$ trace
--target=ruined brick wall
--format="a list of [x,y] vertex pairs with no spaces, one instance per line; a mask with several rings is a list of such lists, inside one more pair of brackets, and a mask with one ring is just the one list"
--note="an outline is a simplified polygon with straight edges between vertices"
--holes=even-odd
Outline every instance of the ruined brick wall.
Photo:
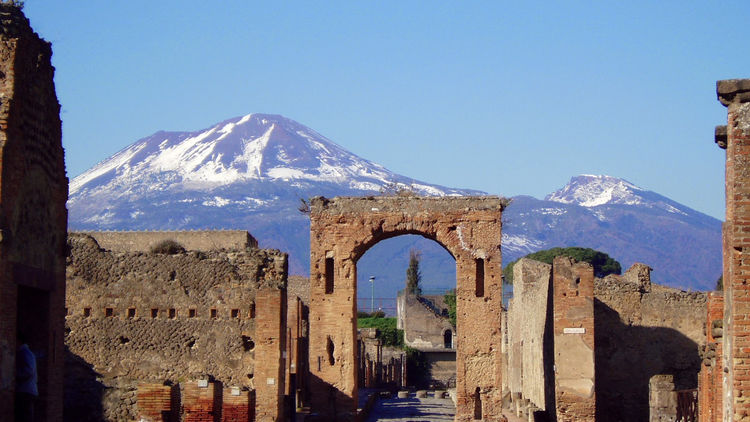
[[722,355],[723,320],[723,292],[717,291],[708,294],[705,331],[706,344],[704,349],[701,369],[698,382],[699,388],[699,422],[720,422],[722,418],[722,380],[723,376]]
[[595,296],[597,416],[612,421],[639,421],[648,419],[649,381],[653,376],[663,374],[671,375],[678,390],[697,388],[697,375],[700,369],[700,351],[705,343],[704,329],[706,314],[706,294],[702,292],[687,292],[650,283],[650,267],[636,263],[621,276],[611,275],[595,281]]
[[369,248],[381,240],[404,234],[418,234],[436,241],[448,250],[457,261],[457,421],[499,418],[501,401],[500,321],[502,302],[500,242],[504,201],[496,197],[371,197],[367,198],[314,198],[311,202],[311,311],[310,362],[313,397],[313,407],[331,419],[349,420],[357,402],[357,377],[355,328],[357,279],[356,262]]
[[207,251],[228,250],[239,250],[258,247],[257,241],[251,234],[244,230],[230,230],[202,231],[114,231],[92,232],[79,232],[93,237],[102,248],[112,251],[123,252],[149,252],[154,245],[166,240],[174,240],[187,250]]
[[726,132],[726,221],[723,228],[724,252],[724,272],[723,276],[725,292],[723,352],[726,375],[724,379],[723,420],[750,421],[750,378],[747,374],[750,370],[750,325],[747,321],[750,310],[750,272],[747,264],[750,260],[750,165],[750,80],[746,79],[718,81],[716,88],[719,101],[728,108],[728,118]]
[[52,47],[33,31],[20,9],[8,4],[0,4],[0,136],[0,420],[12,419],[15,376],[16,332],[18,328],[28,332],[30,348],[44,358],[38,361],[38,381],[40,394],[36,408],[38,421],[59,421],[62,413],[63,315],[65,289],[64,270],[67,186],[61,137],[60,107],[55,92],[51,62]]
[[69,238],[67,312],[65,341],[69,351],[66,364],[66,419],[71,421],[100,420],[132,420],[138,418],[136,390],[139,383],[168,381],[176,384],[209,376],[228,387],[237,387],[255,390],[258,417],[262,420],[276,420],[280,418],[285,377],[283,353],[285,349],[287,256],[277,251],[261,250],[188,252],[171,255],[136,252],[114,252],[101,249],[93,238],[82,234],[71,234]]

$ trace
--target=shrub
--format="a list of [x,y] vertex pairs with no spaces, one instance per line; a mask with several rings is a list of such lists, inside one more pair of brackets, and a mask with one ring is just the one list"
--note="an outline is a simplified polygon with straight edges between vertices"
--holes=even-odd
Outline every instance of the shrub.
[[357,323],[358,328],[376,328],[378,331],[378,337],[383,343],[383,345],[401,348],[404,346],[404,337],[403,330],[396,329],[397,323],[396,318],[387,318],[379,316],[370,316],[372,317],[358,318]]
[[175,241],[170,239],[168,239],[159,242],[151,247],[150,251],[153,253],[167,254],[171,255],[185,252],[184,247]]
[[[552,264],[554,258],[558,256],[566,256],[574,259],[579,262],[587,262],[593,266],[595,276],[600,278],[610,274],[621,274],[621,267],[620,263],[612,258],[608,254],[590,248],[574,247],[563,248],[558,247],[536,252],[526,255],[525,258],[532,259],[549,264]],[[503,271],[504,279],[505,284],[513,284],[513,268],[518,259],[508,264]]]

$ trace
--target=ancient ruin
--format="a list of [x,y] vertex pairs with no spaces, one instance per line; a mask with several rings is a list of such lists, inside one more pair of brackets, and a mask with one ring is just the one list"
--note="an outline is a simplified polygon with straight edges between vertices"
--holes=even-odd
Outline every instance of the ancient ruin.
[[[136,420],[143,417],[161,418],[163,412],[178,420],[191,420],[203,414],[244,414],[244,421],[252,414],[258,420],[284,420],[284,396],[297,394],[285,387],[292,371],[287,362],[295,363],[300,353],[293,347],[299,343],[302,309],[297,303],[291,315],[295,317],[287,331],[287,256],[279,251],[257,249],[255,240],[246,232],[107,232],[68,235],[69,252],[67,269],[66,328],[66,420]],[[213,250],[163,250],[164,239],[181,239],[187,245],[205,245],[205,239],[212,239]],[[102,249],[97,241],[111,242],[113,237],[129,252],[120,252]],[[237,249],[237,239],[245,239],[246,243]]]
[[18,7],[3,3],[0,7],[0,156],[2,172],[0,180],[0,306],[0,420],[11,420],[14,410],[16,337],[19,330],[25,330],[30,348],[43,358],[37,359],[39,397],[36,403],[36,421],[60,421],[62,413],[63,371],[63,323],[65,291],[65,244],[67,221],[66,203],[68,187],[61,140],[60,106],[57,99],[53,80],[54,70],[50,62],[52,53],[50,45],[35,33]]
[[[381,240],[404,234],[418,234],[438,242],[456,259],[457,289],[457,337],[456,341],[457,391],[456,420],[499,420],[501,400],[500,339],[500,314],[502,306],[502,288],[500,242],[504,201],[496,197],[455,197],[439,198],[394,196],[361,198],[313,198],[310,211],[311,225],[310,380],[313,407],[333,420],[352,420],[357,401],[356,329],[357,261],[369,248]],[[462,326],[473,326],[472,330],[461,330]]]

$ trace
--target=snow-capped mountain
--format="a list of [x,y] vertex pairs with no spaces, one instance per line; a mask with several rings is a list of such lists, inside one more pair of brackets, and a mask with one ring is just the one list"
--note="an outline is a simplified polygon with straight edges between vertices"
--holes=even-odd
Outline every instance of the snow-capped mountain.
[[621,263],[625,269],[635,262],[643,262],[654,268],[653,280],[675,286],[710,290],[721,273],[721,222],[659,194],[639,187],[623,179],[599,175],[581,175],[572,178],[566,186],[548,195],[542,200],[526,196],[514,197],[505,214],[506,221],[503,242],[503,258],[506,263],[531,252],[558,246],[578,246],[594,248],[606,252]]
[[[314,196],[371,195],[394,186],[404,186],[424,195],[478,195],[484,192],[438,186],[400,175],[350,152],[307,127],[279,115],[253,114],[224,121],[198,132],[158,132],[140,140],[70,181],[69,222],[70,230],[245,229],[252,233],[263,247],[277,248],[289,253],[291,274],[307,274],[309,270],[309,218],[298,211],[300,200]],[[585,246],[608,252],[626,268],[634,262],[644,262],[654,268],[654,280],[683,287],[710,289],[721,271],[721,222],[662,196],[615,177],[582,175],[575,177],[564,187],[541,200],[526,196],[514,197],[504,214],[503,257],[505,264],[530,252],[557,246]],[[423,249],[425,288],[454,284],[455,265],[441,247],[418,236],[391,239],[388,247],[375,246],[360,260],[358,273],[378,276],[384,296],[393,296],[402,285],[410,247]]]

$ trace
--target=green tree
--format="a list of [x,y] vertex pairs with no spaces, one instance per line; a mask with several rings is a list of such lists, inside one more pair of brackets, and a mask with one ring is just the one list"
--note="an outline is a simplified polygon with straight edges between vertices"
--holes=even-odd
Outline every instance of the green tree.
[[444,296],[444,300],[448,308],[448,314],[450,323],[456,328],[456,293],[455,289],[450,289]]
[[413,249],[410,250],[409,265],[406,272],[406,293],[417,295],[417,296],[421,295],[421,289],[420,285],[421,279],[421,273],[419,267],[421,257],[421,253],[417,250]]
[[[526,255],[525,258],[533,259],[544,263],[551,264],[556,256],[566,256],[574,259],[579,262],[588,262],[593,266],[595,276],[600,278],[610,274],[621,274],[622,269],[620,263],[612,258],[608,254],[590,248],[574,247],[563,248],[557,247],[536,252]],[[513,268],[518,259],[508,264],[503,271],[505,284],[513,284]]]

